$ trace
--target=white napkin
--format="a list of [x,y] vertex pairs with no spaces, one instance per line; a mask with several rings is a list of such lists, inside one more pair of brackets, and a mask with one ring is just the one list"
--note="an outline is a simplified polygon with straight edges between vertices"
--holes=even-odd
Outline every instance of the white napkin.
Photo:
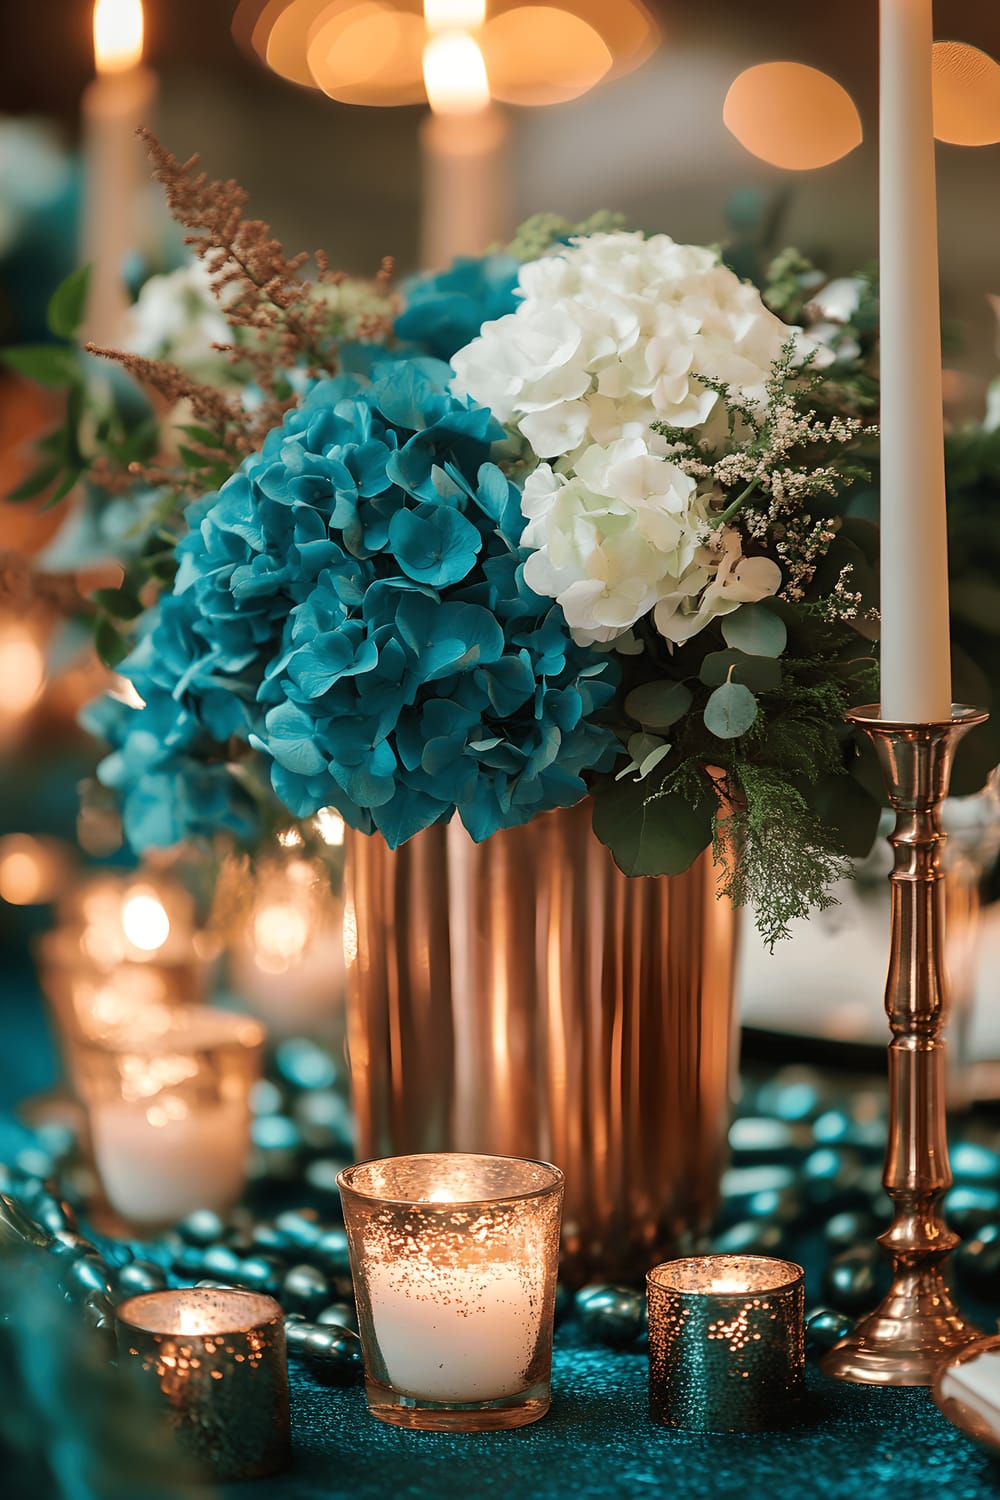
[[941,1395],[959,1401],[984,1421],[994,1436],[1000,1441],[1000,1352],[987,1351],[973,1358],[957,1364],[948,1369],[942,1379],[940,1389]]

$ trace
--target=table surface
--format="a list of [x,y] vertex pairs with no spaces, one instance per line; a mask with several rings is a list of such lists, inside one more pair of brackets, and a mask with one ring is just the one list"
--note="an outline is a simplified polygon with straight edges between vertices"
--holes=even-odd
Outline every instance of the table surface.
[[[944,1500],[985,1500],[1000,1493],[1000,1466],[946,1421],[925,1390],[875,1390],[830,1381],[809,1367],[809,1395],[798,1424],[786,1431],[766,1434],[711,1435],[668,1431],[649,1423],[646,1400],[647,1366],[644,1356],[581,1344],[579,1331],[571,1325],[555,1336],[552,1410],[539,1424],[507,1433],[452,1435],[414,1433],[384,1425],[368,1415],[362,1387],[325,1386],[292,1367],[293,1463],[289,1471],[275,1478],[222,1487],[227,1500],[329,1500],[330,1495],[369,1500],[443,1500],[484,1496],[606,1500],[663,1493],[684,1500],[731,1496],[799,1500],[807,1489],[820,1500],[914,1500],[938,1491]],[[10,976],[0,992],[0,1024],[10,1044],[0,1053],[0,1162],[16,1147],[20,1133],[11,1115],[17,1097],[45,1086],[51,1080],[52,1062],[36,1000],[26,976]],[[807,1268],[807,1306],[819,1300],[808,1244],[801,1253]],[[993,1327],[1000,1308],[969,1308],[984,1327]],[[9,1496],[0,1478],[2,1500],[49,1500],[49,1496]]]

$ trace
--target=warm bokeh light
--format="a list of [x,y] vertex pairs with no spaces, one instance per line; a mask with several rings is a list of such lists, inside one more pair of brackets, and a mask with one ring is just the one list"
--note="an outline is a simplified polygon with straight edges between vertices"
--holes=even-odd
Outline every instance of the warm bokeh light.
[[170,920],[162,903],[153,893],[139,889],[130,894],[123,904],[121,917],[122,927],[127,941],[142,952],[153,952],[162,947],[170,936]]
[[343,818],[336,810],[330,807],[324,807],[317,812],[313,820],[313,824],[323,842],[329,846],[338,847],[344,845],[346,830],[346,826]]
[[29,622],[16,619],[0,620],[0,681],[3,685],[3,695],[0,704],[0,722],[15,720],[27,713],[37,701],[44,687],[46,676],[44,652],[39,635]]
[[490,87],[482,51],[473,36],[462,33],[447,33],[431,37],[423,51],[423,72],[428,101],[434,114],[465,115],[478,113],[490,102]]
[[731,87],[724,103],[723,118],[728,129],[747,151],[770,164],[788,170],[808,170],[826,166],[846,155],[861,143],[863,135],[859,113],[851,97],[835,79],[817,69],[793,62],[772,62],[751,67],[739,75]]
[[585,94],[611,72],[615,58],[601,34],[590,23],[555,5],[521,6],[497,15],[486,26],[482,38],[492,96],[499,101],[536,106],[566,102]]
[[423,0],[424,16],[427,27],[432,33],[450,30],[473,31],[484,24],[486,16],[486,0]]
[[257,965],[266,973],[281,973],[300,958],[309,939],[311,925],[306,915],[297,907],[285,902],[279,902],[260,907],[255,914],[252,927],[252,937]]
[[628,73],[649,57],[660,41],[660,30],[642,0],[553,0],[548,4],[526,4],[521,0],[394,0],[240,0],[232,24],[233,36],[285,79],[319,88],[338,101],[390,107],[424,100],[423,51],[428,38],[471,33],[481,46],[492,97],[520,105],[550,104],[579,96],[602,78]]
[[142,59],[144,26],[142,0],[96,0],[93,21],[95,60],[98,71],[102,73],[123,72],[138,65]]
[[0,899],[12,905],[31,905],[51,902],[59,892],[65,874],[66,864],[52,840],[41,840],[25,834],[11,834],[0,839]]
[[980,49],[964,43],[946,41],[935,43],[933,50],[933,103],[935,136],[942,142],[967,146],[982,146],[1000,142],[1000,64]]
[[[325,16],[310,29],[307,56],[310,80],[329,96],[343,102],[376,105],[420,102],[424,96],[421,69],[421,55],[427,31],[420,13],[402,13],[390,5],[366,1],[337,7],[335,13]],[[273,55],[269,46],[268,61]]]

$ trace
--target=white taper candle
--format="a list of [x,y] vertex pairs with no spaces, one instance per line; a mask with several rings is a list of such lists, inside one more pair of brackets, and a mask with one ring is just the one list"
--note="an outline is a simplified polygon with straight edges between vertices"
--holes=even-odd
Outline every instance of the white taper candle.
[[932,109],[932,0],[880,0],[880,288],[881,310],[881,508],[882,716],[890,721],[925,722],[950,718],[951,696],[935,157]]

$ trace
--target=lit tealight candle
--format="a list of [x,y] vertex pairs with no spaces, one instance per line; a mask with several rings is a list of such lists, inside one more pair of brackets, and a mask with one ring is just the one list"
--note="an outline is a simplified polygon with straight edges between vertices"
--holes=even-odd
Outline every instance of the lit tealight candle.
[[209,1477],[219,1480],[249,1479],[276,1473],[284,1467],[289,1455],[289,1400],[283,1310],[269,1297],[237,1290],[186,1288],[147,1294],[127,1300],[116,1311],[120,1360],[138,1371],[183,1448]]
[[143,152],[135,131],[152,122],[157,90],[155,75],[143,65],[143,0],[94,0],[94,45],[97,76],[84,93],[82,104],[85,166],[85,204],[83,234],[83,258],[92,268],[85,323],[88,337],[99,343],[113,343],[120,336],[128,303],[123,277],[126,258],[143,245],[141,196],[145,175]]
[[155,1225],[172,1222],[199,1207],[227,1210],[238,1198],[244,1186],[250,1139],[250,1088],[259,1075],[264,1032],[255,1022],[219,1011],[191,1007],[156,1032],[125,1027],[107,1037],[80,1043],[77,1049],[77,1081],[87,1109],[94,1160],[110,1207],[128,1223]]
[[452,1153],[386,1159],[347,1169],[339,1177],[350,1246],[365,1359],[368,1401],[374,1415],[397,1425],[442,1430],[483,1430],[519,1426],[538,1419],[548,1409],[552,1329],[563,1181],[561,1172],[545,1163]]
[[802,1267],[775,1258],[746,1255],[711,1255],[674,1260],[655,1267],[647,1277],[649,1319],[650,1413],[653,1420],[667,1426],[713,1431],[751,1431],[784,1425],[792,1415],[804,1381],[804,1287]]

